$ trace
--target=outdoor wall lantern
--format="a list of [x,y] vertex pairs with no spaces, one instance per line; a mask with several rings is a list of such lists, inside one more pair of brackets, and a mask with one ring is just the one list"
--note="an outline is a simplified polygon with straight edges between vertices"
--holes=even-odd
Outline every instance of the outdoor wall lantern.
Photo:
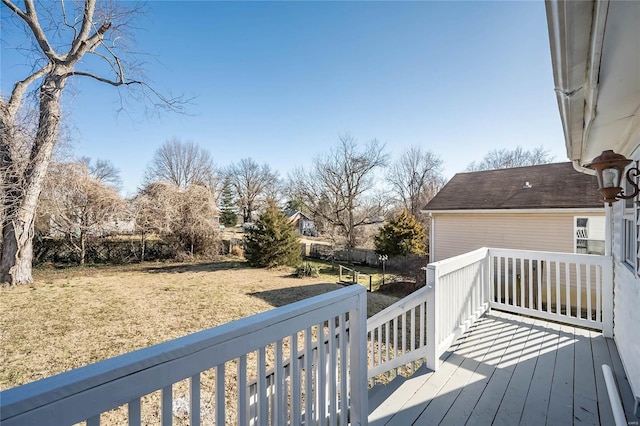
[[621,199],[630,199],[636,196],[639,192],[639,188],[636,182],[637,178],[640,174],[640,170],[634,166],[626,171],[626,179],[633,188],[633,193],[629,194],[624,194],[622,186],[622,178],[625,168],[633,161],[611,150],[605,150],[590,163],[585,166],[592,169],[597,172],[599,190],[603,196],[604,202],[609,203],[610,206],[615,202]]

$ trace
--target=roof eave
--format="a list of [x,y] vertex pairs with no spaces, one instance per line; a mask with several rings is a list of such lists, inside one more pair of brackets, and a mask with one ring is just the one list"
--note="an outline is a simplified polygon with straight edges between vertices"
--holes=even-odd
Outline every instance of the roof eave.
[[478,214],[489,214],[528,213],[600,213],[605,214],[604,203],[602,207],[587,207],[553,208],[555,207],[547,208],[534,208],[500,209],[456,209],[436,210],[438,209],[431,210],[425,209],[420,212],[424,214]]

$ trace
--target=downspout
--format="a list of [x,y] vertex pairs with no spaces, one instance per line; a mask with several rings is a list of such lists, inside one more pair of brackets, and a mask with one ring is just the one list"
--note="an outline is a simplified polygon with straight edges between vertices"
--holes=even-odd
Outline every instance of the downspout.
[[583,166],[580,164],[580,160],[572,160],[572,164],[574,169],[579,172],[593,176],[597,175],[594,169],[587,168]]

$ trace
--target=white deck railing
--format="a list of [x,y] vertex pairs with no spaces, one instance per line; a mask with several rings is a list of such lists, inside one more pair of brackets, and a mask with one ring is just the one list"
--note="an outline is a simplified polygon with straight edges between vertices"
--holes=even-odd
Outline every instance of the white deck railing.
[[[141,397],[160,389],[162,403],[160,416],[163,426],[172,424],[172,385],[182,380],[190,378],[190,425],[195,426],[201,422],[201,373],[214,368],[216,386],[206,391],[215,395],[215,424],[229,424],[227,412],[237,410],[236,424],[278,425],[310,423],[351,424],[367,424],[367,394],[365,352],[366,293],[363,287],[353,286],[240,320],[11,389],[0,393],[0,422],[3,426],[52,424],[69,425],[87,420],[87,426],[100,425],[100,414],[123,405],[128,405],[128,424],[141,425]],[[225,366],[237,364],[236,397],[230,402],[221,389],[231,390],[225,382]],[[257,354],[257,380],[253,386],[247,372],[248,354]],[[268,374],[267,355],[274,360],[272,369]],[[317,351],[317,342],[325,342],[325,350]],[[311,351],[318,356],[303,356]],[[290,363],[287,358],[300,361]]]
[[611,257],[579,254],[499,249],[489,249],[492,284],[492,293],[491,306],[501,310],[601,330],[606,337],[613,337],[613,266]]
[[460,334],[464,333],[490,306],[490,294],[488,248],[482,248],[474,251],[438,262],[432,263],[427,266],[427,288],[429,289],[427,301],[428,317],[428,334],[432,335],[427,344],[427,367],[435,370],[438,366],[439,358],[451,345]]
[[426,294],[427,288],[422,288],[392,305],[370,318],[367,323],[368,352],[368,376],[370,380],[379,375],[407,365],[412,369],[415,367],[414,362],[419,362],[426,357],[426,341],[427,337],[426,320]]
[[612,257],[588,255],[487,248],[482,248],[472,252],[427,265],[427,285],[370,318],[367,324],[369,364],[368,376],[371,381],[377,376],[402,367],[413,369],[416,364],[426,361],[427,368],[437,369],[440,357],[460,334],[467,330],[483,313],[492,308],[601,330],[606,337],[612,337],[613,316]]

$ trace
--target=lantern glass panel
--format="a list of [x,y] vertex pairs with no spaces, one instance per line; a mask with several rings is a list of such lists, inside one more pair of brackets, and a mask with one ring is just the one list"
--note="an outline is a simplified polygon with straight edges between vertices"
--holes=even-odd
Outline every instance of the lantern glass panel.
[[603,181],[599,182],[601,188],[611,188],[619,186],[619,177],[620,171],[616,168],[607,168],[602,171],[602,180]]

